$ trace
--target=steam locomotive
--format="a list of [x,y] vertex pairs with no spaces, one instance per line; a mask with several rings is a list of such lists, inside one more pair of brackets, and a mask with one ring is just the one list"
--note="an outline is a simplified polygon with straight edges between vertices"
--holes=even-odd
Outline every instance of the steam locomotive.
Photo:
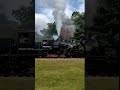
[[36,50],[36,57],[40,57],[44,58],[48,56],[50,54],[58,55],[59,58],[61,54],[62,55],[63,55],[68,58],[79,58],[84,56],[84,51],[80,49],[79,50],[79,46],[72,42],[69,42],[61,41],[59,37],[57,40],[46,38],[44,38],[41,43],[39,42],[36,43],[35,52]]
[[4,38],[0,38],[0,43],[1,41],[0,48],[0,76],[21,76],[19,77],[24,76],[34,76],[34,64],[35,66],[34,61],[35,57],[34,56],[34,38],[31,37],[34,37],[34,33],[33,30],[13,30],[13,33],[14,37]]

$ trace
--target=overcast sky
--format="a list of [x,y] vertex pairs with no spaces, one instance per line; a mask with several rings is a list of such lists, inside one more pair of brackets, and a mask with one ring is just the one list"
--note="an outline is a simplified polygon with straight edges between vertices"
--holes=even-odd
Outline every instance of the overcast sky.
[[[46,6],[49,4],[53,5],[52,4],[52,1],[54,0],[35,0],[35,31],[39,33],[40,35],[39,31],[45,28],[47,28],[47,23],[54,22],[54,18],[52,14],[53,10],[52,7]],[[79,11],[80,13],[85,11],[85,7],[84,9],[85,5],[85,1],[83,0],[66,0],[66,5],[65,14],[68,15],[66,16],[70,18],[73,12],[75,11]]]

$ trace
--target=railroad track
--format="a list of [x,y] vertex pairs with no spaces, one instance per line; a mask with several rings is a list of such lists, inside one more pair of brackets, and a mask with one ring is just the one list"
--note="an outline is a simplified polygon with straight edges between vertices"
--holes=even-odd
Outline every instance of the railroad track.
[[85,58],[37,58],[34,60],[85,60]]

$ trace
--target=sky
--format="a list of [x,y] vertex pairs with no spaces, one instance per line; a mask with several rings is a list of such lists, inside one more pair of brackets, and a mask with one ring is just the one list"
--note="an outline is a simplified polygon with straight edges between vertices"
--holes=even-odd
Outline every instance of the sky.
[[[53,0],[35,0],[35,30],[38,34],[42,34],[40,32],[40,30],[44,30],[42,29],[47,28],[47,23],[51,23],[55,21],[53,15],[52,16],[53,11],[53,7],[54,3],[53,5]],[[65,13],[68,18],[70,18],[73,12],[75,11],[79,11],[81,13],[85,11],[85,0],[66,0],[66,4],[65,2],[66,6]],[[58,4],[59,6],[59,3]]]

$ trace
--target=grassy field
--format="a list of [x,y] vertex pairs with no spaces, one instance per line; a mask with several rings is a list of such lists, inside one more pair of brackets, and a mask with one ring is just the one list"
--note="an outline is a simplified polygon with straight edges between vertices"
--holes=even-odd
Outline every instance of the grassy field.
[[62,60],[36,60],[35,65],[35,90],[84,90],[84,66],[85,62],[84,64],[84,59],[80,60],[66,60],[68,61]]
[[34,78],[32,77],[0,77],[0,90],[34,90]]

